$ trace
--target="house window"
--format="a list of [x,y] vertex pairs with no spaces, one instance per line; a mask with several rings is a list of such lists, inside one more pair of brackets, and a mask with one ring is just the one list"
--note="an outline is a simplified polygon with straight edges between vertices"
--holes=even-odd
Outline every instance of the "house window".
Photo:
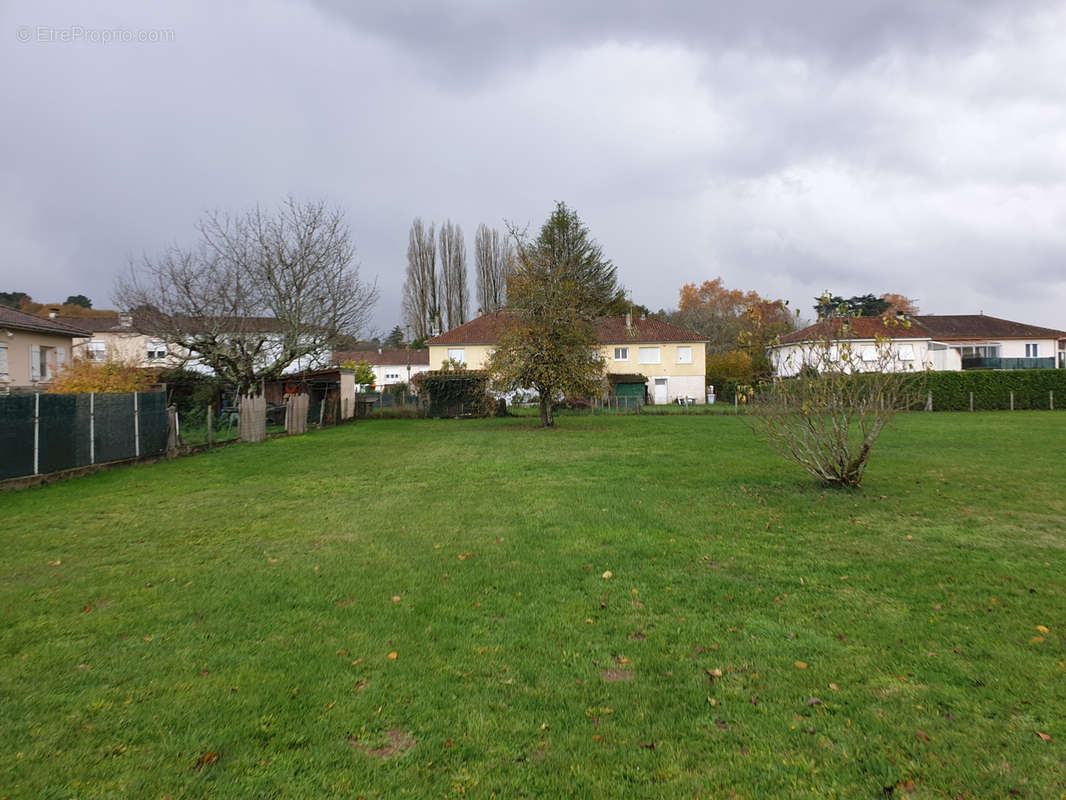
[[961,346],[959,349],[960,356],[964,358],[1000,358],[1000,345],[996,344],[994,345],[972,346]]
[[688,346],[679,346],[677,349],[677,362],[680,364],[692,364],[692,348]]
[[914,350],[912,345],[900,345],[898,349],[898,358],[902,361],[910,361],[914,360]]
[[873,346],[863,346],[861,353],[861,357],[864,362],[872,362],[877,360],[877,349]]
[[465,353],[465,349],[461,348],[454,348],[456,349],[448,348],[448,360],[454,361],[460,364],[466,365]]
[[92,361],[104,361],[106,358],[106,343],[99,340],[90,340],[86,346],[87,358]]
[[7,378],[8,374],[8,348],[7,344],[0,344],[0,378]]
[[614,361],[629,361],[629,354],[628,347],[614,347]]
[[1025,347],[1026,358],[1039,358],[1039,343],[1027,343]]
[[840,359],[840,353],[839,346],[834,344],[829,347],[828,353],[827,357],[829,361],[834,362]]
[[644,364],[659,364],[661,361],[660,347],[641,347],[639,350],[639,363]]
[[52,379],[53,375],[52,367],[54,347],[39,345],[31,345],[31,353],[30,364],[31,374],[30,376],[32,381],[48,381]]
[[397,380],[401,377],[399,373],[386,373],[385,377],[387,381],[388,380]]
[[147,345],[146,355],[148,361],[153,361],[165,359],[167,355],[167,350],[164,342],[157,340],[150,340]]

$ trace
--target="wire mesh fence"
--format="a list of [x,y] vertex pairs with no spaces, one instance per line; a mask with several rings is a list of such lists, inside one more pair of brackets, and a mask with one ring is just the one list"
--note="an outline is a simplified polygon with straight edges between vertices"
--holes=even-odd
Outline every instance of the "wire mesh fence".
[[0,401],[0,479],[39,475],[98,464],[160,454],[166,451],[168,430],[165,393],[160,392],[63,395],[43,394],[1,396]]

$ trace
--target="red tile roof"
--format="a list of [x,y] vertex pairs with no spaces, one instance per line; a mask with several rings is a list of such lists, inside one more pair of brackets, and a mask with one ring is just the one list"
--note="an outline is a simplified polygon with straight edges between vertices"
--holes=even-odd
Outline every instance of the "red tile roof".
[[[873,317],[850,318],[846,320],[850,329],[849,339],[872,339],[878,337],[896,339],[931,339],[940,341],[1024,338],[1057,339],[1066,337],[1066,332],[1029,325],[979,314],[975,315],[917,315],[907,318],[907,324],[897,324],[893,318]],[[839,329],[845,320],[836,319],[820,321],[812,325],[781,337],[780,342],[785,345],[824,338],[831,329]]]
[[375,366],[405,366],[409,364],[413,366],[429,366],[429,349],[384,349],[378,350],[333,351],[333,363],[338,364],[349,361],[366,362]]
[[[596,320],[595,324],[597,341],[604,344],[650,343],[657,342],[702,342],[707,340],[700,335],[654,318],[632,319],[628,330],[625,317],[604,317]],[[511,312],[499,312],[482,316],[427,341],[429,345],[488,345],[497,343],[501,334],[514,324],[517,316]]]
[[81,326],[76,326],[65,321],[36,316],[4,306],[0,306],[0,328],[9,328],[82,338],[91,336],[91,330]]
[[918,315],[913,318],[931,334],[932,338],[940,340],[963,339],[971,339],[1036,338],[1045,339],[1066,337],[1066,332],[993,317],[981,314],[975,315]]
[[881,317],[855,317],[857,318],[822,320],[807,327],[782,336],[780,340],[780,344],[790,344],[842,337],[841,330],[845,322],[848,326],[848,339],[873,339],[878,338],[905,339],[927,339],[931,336],[921,325],[912,320],[908,323],[898,323],[894,320]]

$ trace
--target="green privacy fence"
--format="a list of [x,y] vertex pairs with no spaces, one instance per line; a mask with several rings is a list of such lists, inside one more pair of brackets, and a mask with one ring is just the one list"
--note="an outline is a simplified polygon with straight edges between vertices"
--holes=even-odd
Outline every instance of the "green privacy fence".
[[162,392],[64,395],[43,394],[0,396],[0,479],[21,477],[164,453],[167,445],[166,395]]

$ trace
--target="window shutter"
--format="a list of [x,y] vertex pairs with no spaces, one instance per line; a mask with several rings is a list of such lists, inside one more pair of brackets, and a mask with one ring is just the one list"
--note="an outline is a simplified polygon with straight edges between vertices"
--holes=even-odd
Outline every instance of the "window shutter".
[[31,345],[30,362],[30,377],[32,381],[39,381],[41,378],[40,361],[40,346],[35,344]]

